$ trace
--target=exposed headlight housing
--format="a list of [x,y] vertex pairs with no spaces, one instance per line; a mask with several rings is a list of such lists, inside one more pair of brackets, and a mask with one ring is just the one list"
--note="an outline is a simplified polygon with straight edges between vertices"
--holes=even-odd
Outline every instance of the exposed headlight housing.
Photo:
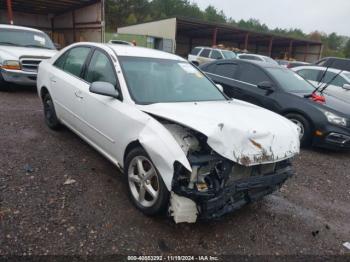
[[21,69],[20,62],[15,60],[5,60],[2,65],[1,68],[11,70],[19,70]]
[[330,122],[330,123],[342,126],[347,126],[347,122],[346,118],[342,117],[328,111],[324,112],[324,113],[327,118],[328,122]]

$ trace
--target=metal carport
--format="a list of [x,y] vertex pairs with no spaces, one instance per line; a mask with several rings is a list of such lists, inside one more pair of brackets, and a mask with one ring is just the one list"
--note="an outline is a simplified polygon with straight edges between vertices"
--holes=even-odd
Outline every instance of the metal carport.
[[36,28],[44,31],[52,37],[54,42],[59,43],[62,47],[75,42],[86,41],[102,42],[104,39],[104,0],[20,0],[0,0],[0,23],[7,24],[11,24]]

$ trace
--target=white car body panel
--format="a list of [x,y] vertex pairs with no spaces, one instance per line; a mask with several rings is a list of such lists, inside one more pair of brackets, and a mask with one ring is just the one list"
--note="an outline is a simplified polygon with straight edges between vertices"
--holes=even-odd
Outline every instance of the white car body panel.
[[[180,163],[190,172],[191,166],[182,148],[168,129],[152,115],[159,116],[202,133],[208,137],[208,144],[219,154],[237,163],[248,166],[279,161],[292,157],[299,152],[299,135],[297,126],[288,120],[274,113],[242,101],[183,103],[155,104],[151,105],[136,105],[130,97],[126,83],[116,55],[126,56],[149,57],[186,61],[178,56],[150,49],[118,45],[108,45],[89,43],[87,45],[99,47],[104,50],[112,57],[123,96],[123,102],[113,98],[89,93],[89,84],[53,66],[56,56],[40,64],[37,88],[40,97],[43,87],[47,88],[53,98],[58,118],[111,161],[120,167],[124,167],[124,155],[127,148],[133,142],[138,141],[145,149],[160,173],[167,188],[171,191],[175,161]],[[69,47],[84,45],[88,43],[80,43]],[[67,47],[59,53],[67,51]]]
[[[299,133],[297,127],[292,123],[281,116],[272,112],[242,101],[237,100],[220,102],[176,103],[156,104],[144,106],[137,106],[141,110],[185,126],[200,132],[208,137],[208,145],[219,154],[228,159],[245,166],[250,166],[270,163],[283,160],[292,157],[299,152]],[[250,122],[252,118],[256,118],[254,122]]]

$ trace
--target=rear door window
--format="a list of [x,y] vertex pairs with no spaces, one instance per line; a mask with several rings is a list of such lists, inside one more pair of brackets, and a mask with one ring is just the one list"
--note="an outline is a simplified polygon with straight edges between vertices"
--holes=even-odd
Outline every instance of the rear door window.
[[216,65],[215,70],[214,68],[214,73],[218,75],[230,78],[234,78],[238,68],[237,64],[225,63],[221,64]]
[[204,57],[209,58],[209,57],[211,50],[209,49],[203,49],[200,55],[202,57]]
[[249,64],[241,64],[240,63],[238,75],[237,73],[238,80],[248,83],[252,84],[257,85],[262,82],[266,81],[270,81],[271,83],[271,80],[265,72],[259,68],[253,65]]
[[71,49],[67,55],[63,68],[63,70],[74,75],[78,77],[80,77],[83,67],[91,49],[88,47],[77,47],[72,49]]

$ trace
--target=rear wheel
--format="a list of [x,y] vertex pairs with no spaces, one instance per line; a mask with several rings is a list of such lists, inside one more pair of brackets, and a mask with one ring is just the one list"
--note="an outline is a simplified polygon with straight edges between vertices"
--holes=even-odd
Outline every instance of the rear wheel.
[[302,147],[306,147],[311,145],[312,139],[312,130],[310,122],[304,117],[302,115],[296,114],[287,114],[286,117],[287,118],[297,125],[300,129],[300,137],[299,135],[301,145]]
[[125,162],[124,171],[127,181],[129,197],[135,206],[146,215],[156,215],[162,213],[168,205],[169,199],[169,193],[159,173],[144,149],[139,147],[132,150],[127,156]]
[[48,127],[53,130],[58,130],[61,126],[61,124],[58,119],[56,113],[52,99],[49,93],[46,93],[43,100],[44,108],[44,112],[45,122]]

